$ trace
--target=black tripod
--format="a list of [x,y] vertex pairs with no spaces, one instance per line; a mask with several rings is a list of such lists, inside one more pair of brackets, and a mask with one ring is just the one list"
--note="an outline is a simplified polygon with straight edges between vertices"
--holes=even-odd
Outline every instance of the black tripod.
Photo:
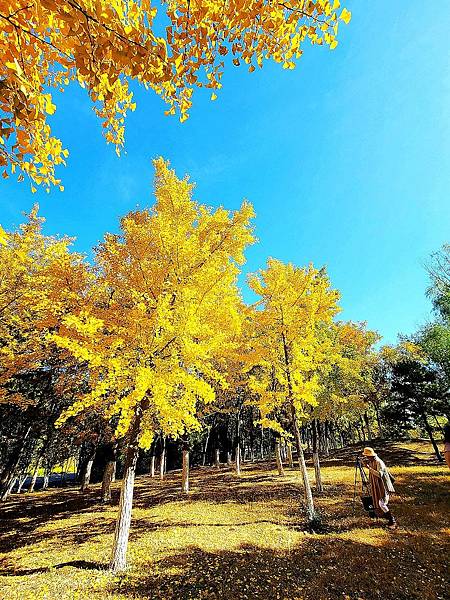
[[369,482],[360,458],[357,454],[355,462],[354,488],[353,501],[353,512],[355,509],[355,500],[357,491],[358,479],[358,473],[361,479],[361,493],[360,497],[363,505],[364,510],[368,513],[371,518],[376,518],[376,515],[372,496],[370,492],[369,486]]

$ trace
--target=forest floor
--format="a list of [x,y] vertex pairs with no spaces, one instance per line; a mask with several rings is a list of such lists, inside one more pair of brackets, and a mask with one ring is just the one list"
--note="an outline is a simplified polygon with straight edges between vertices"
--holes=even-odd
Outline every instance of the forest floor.
[[324,520],[324,532],[319,534],[305,532],[303,522],[302,491],[298,470],[286,469],[286,477],[279,477],[272,462],[245,463],[239,480],[228,467],[192,469],[190,494],[187,498],[180,492],[180,472],[169,473],[164,482],[144,475],[137,478],[129,554],[130,568],[123,576],[113,576],[106,571],[112,544],[120,481],[114,486],[112,506],[103,506],[99,500],[99,485],[92,486],[83,496],[75,488],[57,489],[16,496],[0,507],[0,599],[167,599],[373,600],[436,600],[447,598],[450,530],[449,468],[437,464],[429,445],[423,442],[399,443],[386,445],[380,453],[393,472],[398,493],[391,501],[392,511],[398,519],[399,527],[396,531],[387,530],[385,521],[371,521],[363,512],[359,499],[353,504],[354,464],[355,448],[337,452],[322,462],[325,491],[315,499]]

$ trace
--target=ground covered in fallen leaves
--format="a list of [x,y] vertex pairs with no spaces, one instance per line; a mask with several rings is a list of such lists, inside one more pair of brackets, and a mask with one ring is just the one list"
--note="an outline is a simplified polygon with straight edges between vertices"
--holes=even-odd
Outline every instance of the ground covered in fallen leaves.
[[354,464],[355,448],[336,452],[323,462],[324,493],[315,497],[324,522],[323,533],[314,534],[304,531],[301,480],[297,469],[286,469],[286,477],[279,477],[272,462],[245,463],[242,476],[238,479],[229,468],[198,468],[191,472],[191,491],[188,497],[181,495],[179,472],[169,473],[165,481],[138,476],[129,549],[130,568],[124,575],[114,577],[106,571],[112,544],[120,483],[115,484],[112,506],[103,506],[99,500],[99,486],[94,486],[83,496],[74,488],[14,496],[0,508],[0,599],[174,599],[367,600],[437,600],[447,598],[448,589],[450,481],[448,467],[437,464],[426,442],[388,444],[380,454],[392,468],[398,493],[390,503],[400,525],[394,533],[387,529],[384,521],[372,521],[364,514],[358,499],[353,504]]

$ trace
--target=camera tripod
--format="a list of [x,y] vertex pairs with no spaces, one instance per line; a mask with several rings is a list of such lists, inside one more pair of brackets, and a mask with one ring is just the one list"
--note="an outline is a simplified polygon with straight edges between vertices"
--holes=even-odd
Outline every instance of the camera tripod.
[[362,494],[360,496],[361,500],[364,510],[368,513],[371,518],[376,518],[376,515],[372,496],[370,492],[369,486],[369,482],[367,476],[365,472],[359,455],[357,455],[355,461],[354,489],[353,500],[353,513],[355,509],[355,500],[357,491],[358,483],[358,473],[361,479],[361,490]]

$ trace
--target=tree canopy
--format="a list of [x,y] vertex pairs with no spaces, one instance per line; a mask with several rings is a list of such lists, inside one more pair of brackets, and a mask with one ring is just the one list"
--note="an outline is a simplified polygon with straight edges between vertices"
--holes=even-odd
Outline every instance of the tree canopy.
[[194,88],[207,87],[214,101],[229,56],[235,66],[244,65],[251,71],[268,59],[272,59],[287,69],[292,69],[302,54],[305,42],[336,48],[339,22],[349,23],[352,14],[336,0],[270,2],[266,0],[224,1],[217,0],[176,2],[171,0],[154,4],[147,0],[0,0],[0,163],[4,177],[17,171],[19,181],[28,175],[32,184],[59,185],[54,168],[65,162],[69,152],[52,133],[48,118],[57,109],[52,89],[63,89],[73,81],[87,90],[96,113],[101,120],[107,141],[114,144],[118,153],[124,142],[124,120],[127,112],[136,108],[129,83],[134,80],[157,93],[168,106],[167,114],[178,113],[182,121],[188,117]]

